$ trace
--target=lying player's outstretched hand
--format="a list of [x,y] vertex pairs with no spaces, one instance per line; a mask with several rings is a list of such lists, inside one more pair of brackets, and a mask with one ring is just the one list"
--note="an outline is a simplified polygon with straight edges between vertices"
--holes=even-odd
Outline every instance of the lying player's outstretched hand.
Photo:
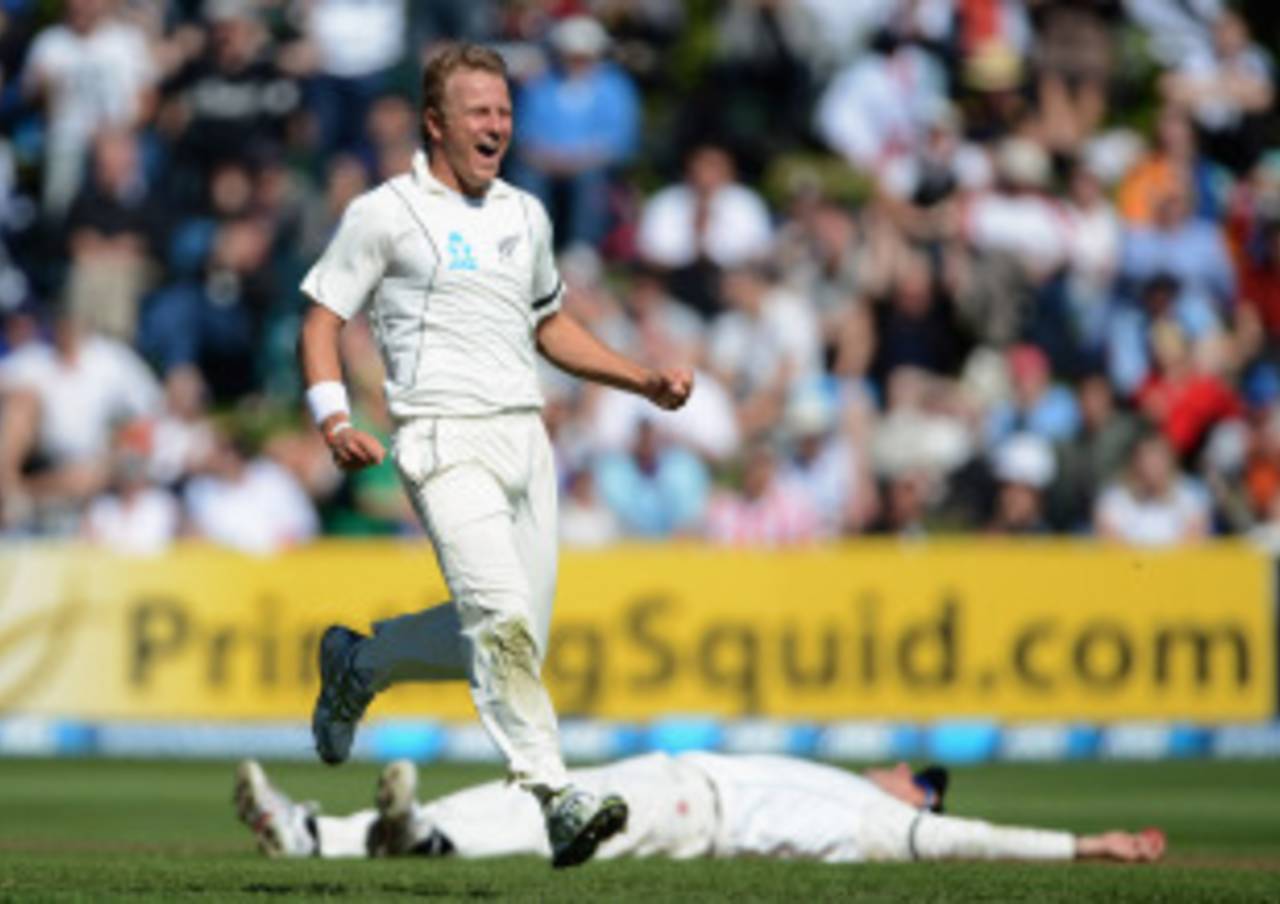
[[1167,843],[1165,834],[1161,830],[1154,828],[1148,828],[1137,834],[1121,831],[1113,831],[1091,836],[1082,836],[1077,839],[1077,856],[1082,859],[1103,859],[1124,862],[1150,862],[1158,860],[1163,856]]
[[656,405],[667,410],[674,410],[683,406],[692,392],[694,379],[692,371],[686,368],[671,368],[652,372],[645,388],[645,395]]
[[375,436],[350,426],[325,431],[325,439],[336,465],[344,471],[355,471],[381,463],[385,457],[385,448]]

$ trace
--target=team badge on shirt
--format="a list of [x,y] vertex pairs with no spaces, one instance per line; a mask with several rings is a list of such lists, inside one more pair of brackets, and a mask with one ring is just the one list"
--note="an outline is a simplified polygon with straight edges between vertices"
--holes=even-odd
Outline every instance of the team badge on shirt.
[[511,261],[519,241],[520,235],[516,233],[500,240],[498,244],[498,250],[500,259],[504,261]]
[[477,263],[471,247],[461,234],[455,231],[449,234],[447,247],[450,260],[448,269],[452,271],[457,270],[464,270],[473,271],[477,269]]

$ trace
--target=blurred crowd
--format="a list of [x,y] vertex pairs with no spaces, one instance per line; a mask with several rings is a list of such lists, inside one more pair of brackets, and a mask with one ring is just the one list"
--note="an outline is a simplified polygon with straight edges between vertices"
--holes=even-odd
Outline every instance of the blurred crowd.
[[[1195,0],[147,0],[0,0],[0,520],[5,536],[83,536],[142,554],[189,535],[264,554],[324,534],[409,534],[418,529],[390,464],[344,477],[304,418],[293,350],[303,300],[296,286],[354,196],[406,168],[420,141],[416,84],[423,56],[441,39],[477,40],[497,46],[511,68],[517,120],[505,177],[541,197],[552,213],[570,310],[606,341],[651,364],[695,367],[698,388],[685,410],[661,414],[637,399],[546,371],[546,413],[562,472],[561,534],[570,545],[690,536],[728,545],[783,546],[864,534],[1090,535],[1136,545],[1171,545],[1246,533],[1280,550],[1280,181],[1271,50],[1280,12],[1269,4]],[[386,436],[381,364],[366,322],[345,330],[347,374],[358,422]]]

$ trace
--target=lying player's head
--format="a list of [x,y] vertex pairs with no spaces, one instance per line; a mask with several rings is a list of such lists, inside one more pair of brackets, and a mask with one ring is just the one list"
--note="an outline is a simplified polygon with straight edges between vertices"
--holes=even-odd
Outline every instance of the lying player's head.
[[940,812],[948,782],[947,771],[935,765],[916,773],[905,762],[899,762],[894,767],[866,769],[863,773],[864,777],[886,793],[914,807]]
[[421,120],[424,139],[434,162],[443,160],[457,188],[467,194],[482,194],[497,175],[512,135],[512,110],[505,63],[500,55],[489,48],[467,43],[448,43],[434,51],[428,59],[423,73]]

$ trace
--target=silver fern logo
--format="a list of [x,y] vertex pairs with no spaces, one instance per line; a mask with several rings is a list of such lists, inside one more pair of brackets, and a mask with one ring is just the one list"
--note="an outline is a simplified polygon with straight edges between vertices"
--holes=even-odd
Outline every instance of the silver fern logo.
[[500,240],[498,244],[499,258],[504,261],[511,261],[519,242],[520,237],[518,233],[506,237]]

